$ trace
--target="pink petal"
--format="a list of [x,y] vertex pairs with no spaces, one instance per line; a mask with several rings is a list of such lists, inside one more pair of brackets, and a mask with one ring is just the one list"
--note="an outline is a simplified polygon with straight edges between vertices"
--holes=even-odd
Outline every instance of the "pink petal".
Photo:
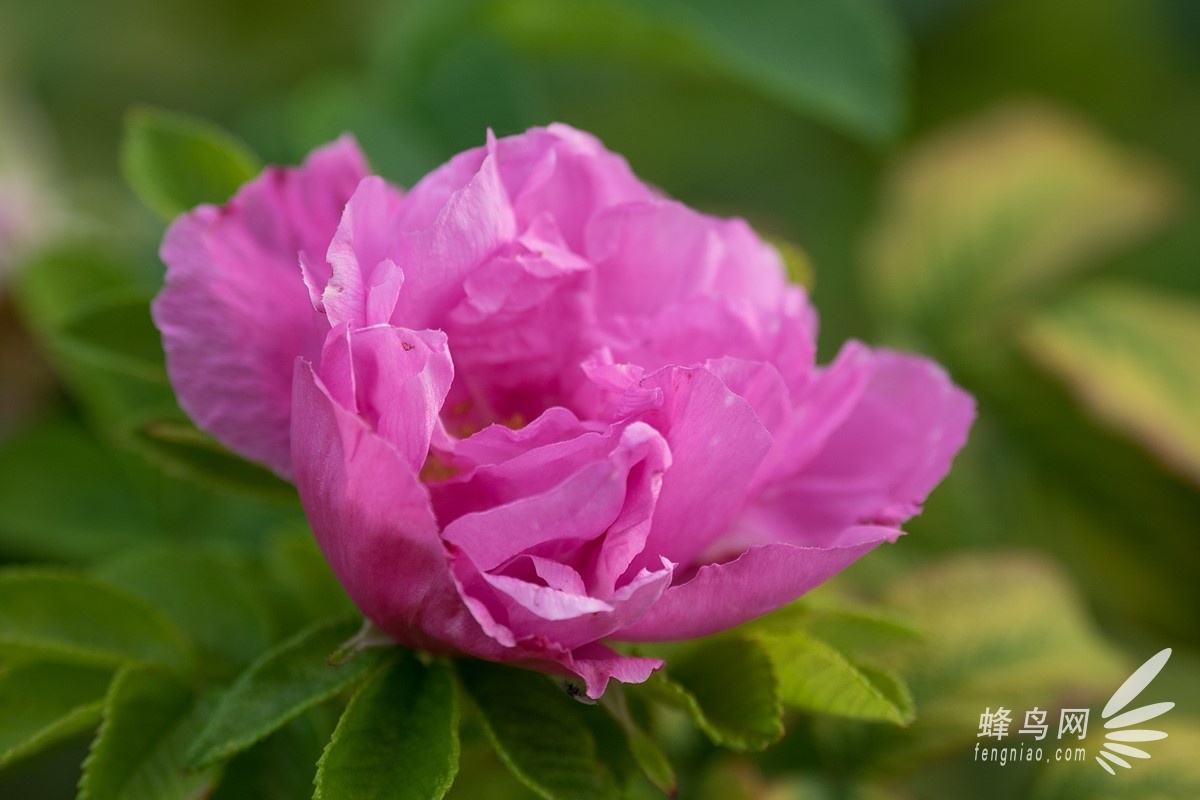
[[463,282],[470,271],[515,237],[517,231],[510,202],[501,184],[494,157],[488,154],[468,182],[449,196],[429,226],[417,229],[408,227],[416,217],[406,215],[409,204],[428,203],[420,184],[412,190],[401,211],[400,223],[404,228],[388,251],[388,256],[405,274],[405,284],[390,320],[394,324],[413,328],[439,325],[443,317],[464,295]]
[[[457,503],[481,506],[445,524],[443,539],[464,551],[479,570],[487,572],[540,545],[549,545],[564,559],[582,554],[581,545],[613,530],[615,536],[645,539],[645,526],[653,510],[663,465],[668,460],[662,438],[646,425],[635,424],[622,429],[611,429],[603,434],[588,433],[567,442],[552,444],[498,465],[480,468],[468,483],[439,487],[439,509]],[[455,498],[454,493],[469,493],[469,497]],[[649,460],[649,470],[638,468]]]
[[163,337],[168,371],[182,407],[197,424],[235,452],[266,464],[285,477],[291,473],[289,437],[292,368],[296,356],[316,357],[324,337],[324,323],[314,317],[297,260],[302,255],[317,270],[324,264],[323,253],[347,199],[367,167],[353,140],[347,137],[314,152],[301,168],[271,168],[243,187],[225,207],[201,206],[177,219],[167,231],[160,253],[167,266],[165,284],[151,309]]
[[591,218],[602,209],[622,203],[654,200],[657,194],[636,178],[623,158],[608,151],[592,136],[562,124],[554,124],[545,129],[534,129],[522,135],[499,140],[497,150],[504,185],[512,197],[519,224],[524,227],[540,216],[551,216],[562,232],[566,243],[577,252],[583,252],[585,229]]
[[670,587],[642,620],[614,634],[612,638],[625,641],[672,641],[708,635],[737,625],[785,605],[825,581],[886,540],[894,540],[901,532],[891,528],[864,526],[846,530],[827,547],[805,547],[787,544],[772,544],[751,548],[732,561],[701,567],[690,581]]
[[953,457],[963,445],[975,412],[972,398],[952,384],[940,368],[925,359],[886,351],[872,352],[852,343],[831,369],[814,383],[813,406],[802,406],[797,415],[805,415],[790,446],[795,449],[786,472],[767,485],[738,522],[759,541],[783,541],[820,545],[852,525],[876,523],[895,527],[918,512],[927,495],[948,471]]
[[310,523],[327,561],[360,610],[385,632],[407,646],[439,652],[463,652],[495,660],[503,657],[505,649],[485,634],[463,604],[454,585],[427,494],[408,458],[370,431],[362,421],[330,397],[309,365],[297,360],[292,441],[297,487]]
[[343,325],[331,331],[322,354],[319,374],[330,393],[381,437],[392,444],[418,472],[425,462],[443,403],[455,374],[445,335],[439,331],[415,331],[386,325],[350,330]]
[[621,204],[601,211],[588,223],[585,254],[596,265],[597,301],[601,315],[624,313],[648,314],[698,293],[738,297],[752,307],[775,308],[787,282],[779,254],[761,241],[742,219],[724,220],[706,216],[672,200]]
[[572,673],[584,681],[588,698],[596,699],[602,696],[609,680],[614,679],[620,682],[633,684],[645,682],[655,671],[663,666],[663,662],[659,659],[623,655],[600,643],[594,643],[576,649],[570,655],[570,660],[564,660],[564,666]]
[[673,460],[665,475],[649,539],[641,556],[633,562],[634,568],[652,568],[659,555],[675,563],[687,565],[729,527],[745,500],[753,477],[772,444],[772,438],[749,405],[706,369],[670,367],[649,375],[640,382],[643,388],[660,388],[665,398],[661,407],[645,414],[642,418],[664,434]]
[[[321,306],[328,315],[332,327],[344,322],[355,328],[388,321],[394,308],[403,273],[389,257],[398,231],[398,222],[403,193],[378,177],[371,176],[363,179],[346,205],[332,242],[328,246],[328,260],[332,267],[332,274],[321,295]],[[391,305],[374,296],[382,284],[385,295],[390,295]],[[382,312],[382,317],[369,316],[368,311]]]

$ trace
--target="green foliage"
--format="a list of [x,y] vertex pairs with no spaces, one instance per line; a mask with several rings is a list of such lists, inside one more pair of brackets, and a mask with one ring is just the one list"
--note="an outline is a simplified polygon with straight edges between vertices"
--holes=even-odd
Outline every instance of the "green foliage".
[[61,740],[91,728],[99,722],[107,688],[112,676],[110,671],[96,668],[34,661],[15,665],[0,673],[0,769],[16,760],[37,752]]
[[358,622],[321,621],[268,651],[250,666],[222,696],[189,750],[189,763],[198,767],[210,765],[244,750],[311,708],[347,689],[365,677],[381,655],[381,651],[368,651],[341,665],[332,666],[328,659],[338,646],[355,632]]
[[259,170],[257,159],[249,149],[218,127],[206,121],[156,109],[138,108],[127,114],[121,152],[121,169],[127,181],[146,205],[167,220],[202,203],[220,203],[228,199],[239,186],[254,176]]
[[314,769],[333,727],[333,720],[319,707],[288,724],[249,749],[238,754],[222,768],[220,784],[211,800],[293,800],[310,796],[312,791]]
[[895,167],[885,194],[885,205],[871,241],[867,265],[871,291],[890,321],[913,325],[943,346],[954,343],[949,334],[991,331],[997,317],[1005,321],[1114,250],[1144,238],[1168,221],[1174,198],[1174,185],[1158,166],[1123,151],[1052,109],[1035,105],[1017,105],[996,110],[921,143]]
[[915,716],[913,701],[901,678],[886,670],[853,662],[843,653],[826,643],[800,633],[786,635],[766,635],[759,639],[774,664],[779,685],[779,697],[784,704],[800,709],[850,718],[908,724]]
[[464,688],[478,708],[489,739],[505,764],[527,787],[548,800],[587,800],[618,797],[612,773],[600,762],[594,735],[574,714],[573,701],[544,677],[482,662],[462,661],[457,666]]
[[387,662],[355,692],[318,764],[315,780],[315,800],[334,800],[338,798],[436,800],[444,796],[455,778],[459,758],[457,691],[450,669],[442,663],[426,667],[409,654]]
[[778,680],[769,655],[757,641],[738,637],[711,639],[670,660],[665,677],[657,679],[657,689],[666,698],[683,707],[692,717],[695,723],[714,743],[739,750],[761,750],[782,737],[783,729]]
[[78,562],[107,556],[146,539],[155,522],[150,504],[143,502],[135,482],[77,422],[52,419],[0,443],[0,556]]
[[152,293],[101,242],[81,242],[44,251],[27,265],[18,288],[24,313],[58,372],[83,407],[92,425],[113,443],[137,453],[168,474],[185,480],[280,500],[293,500],[295,490],[268,470],[230,454],[189,422],[177,405],[167,377],[159,335],[150,317],[149,306]]
[[610,57],[614,51],[684,69],[711,71],[740,83],[804,115],[813,116],[875,143],[896,135],[903,118],[903,41],[883,3],[867,0],[831,4],[811,1],[770,0],[740,7],[716,0],[624,0],[616,3],[583,3],[567,8],[552,2],[494,2],[486,4],[482,16],[509,40],[534,52],[573,55],[583,52]]
[[1030,321],[1022,339],[1030,356],[1069,385],[1097,415],[1131,434],[1194,481],[1200,481],[1200,363],[1195,348],[1200,339],[1200,303],[1122,285],[1111,284],[1082,290]]
[[271,620],[266,606],[242,574],[243,565],[232,554],[213,548],[156,545],[130,551],[100,565],[95,574],[157,608],[194,642],[198,655],[213,674],[233,672],[257,658],[268,646],[272,640]]
[[9,568],[0,573],[0,657],[52,659],[87,665],[119,665],[126,662],[183,667],[190,658],[187,643],[177,629],[153,607],[136,598],[97,581],[80,576],[14,568]]
[[977,733],[972,724],[986,708],[1000,705],[1021,710],[1048,706],[1065,694],[1101,696],[1119,685],[1123,665],[1111,646],[1098,636],[1073,587],[1058,570],[1041,558],[1017,555],[963,556],[915,570],[889,587],[885,599],[887,607],[907,616],[924,633],[922,643],[895,646],[887,655],[887,663],[905,676],[915,698],[921,721],[907,730],[891,729],[870,756],[893,767],[917,768],[922,759],[974,741]]
[[[83,798],[293,800],[317,790],[327,797],[418,796],[491,797],[855,798],[961,797],[1066,800],[1198,796],[1194,681],[1200,587],[1194,558],[1200,460],[1195,344],[1200,341],[1200,212],[1193,201],[1200,178],[1196,15],[1182,2],[1112,1],[1088,10],[1034,0],[762,0],[751,4],[704,0],[353,0],[337,20],[301,4],[281,14],[224,3],[65,5],[53,0],[0,16],[20,44],[0,92],[0,200],[15,195],[40,232],[70,230],[10,273],[8,241],[0,241],[0,281],[67,395],[44,390],[36,424],[12,405],[0,379],[0,558],[74,564],[79,573],[3,568],[0,588],[0,797],[49,799],[76,758],[70,740],[103,723],[84,772]],[[594,131],[663,191],[709,211],[746,216],[779,243],[793,278],[815,288],[824,349],[850,336],[932,352],[979,401],[980,419],[952,474],[898,546],[880,549],[831,587],[729,635],[656,649],[668,666],[644,686],[610,687],[599,708],[572,702],[545,676],[465,660],[455,665],[395,650],[362,652],[340,668],[325,663],[358,623],[313,623],[355,613],[301,520],[294,490],[266,470],[230,455],[176,407],[148,307],[163,270],[153,253],[162,225],[109,185],[118,166],[142,204],[166,219],[201,202],[223,202],[260,167],[250,150],[214,124],[154,109],[123,110],[148,98],[218,117],[274,160],[287,162],[347,129],[357,135],[381,173],[408,183],[493,127],[499,136],[556,118]],[[1178,702],[1153,759],[1113,778],[1091,762],[987,769],[966,757],[982,708],[1085,705],[1108,696],[1149,645],[1177,647],[1163,700]],[[61,141],[65,169],[25,186],[23,141]],[[23,381],[23,360],[6,361],[15,338],[0,338],[0,374]],[[9,84],[48,112],[29,126]],[[1039,96],[967,118],[1001,97]],[[1010,554],[1014,544],[1057,556]]]
[[207,794],[216,781],[215,770],[191,771],[185,769],[184,754],[187,743],[202,718],[203,709],[197,706],[191,690],[169,675],[137,667],[127,667],[116,676],[105,700],[101,727],[85,762],[80,783],[79,800],[184,800]]
[[276,616],[286,630],[293,631],[308,625],[311,620],[326,617],[350,617],[355,611],[354,606],[332,572],[307,525],[286,526],[276,531],[265,541],[261,557],[261,569],[270,579]]

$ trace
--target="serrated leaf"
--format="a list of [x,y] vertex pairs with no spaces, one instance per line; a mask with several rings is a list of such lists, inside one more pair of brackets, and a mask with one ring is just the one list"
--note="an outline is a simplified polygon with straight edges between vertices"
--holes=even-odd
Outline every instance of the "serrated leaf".
[[215,709],[189,750],[189,763],[199,768],[227,758],[253,745],[307,710],[353,685],[367,674],[384,652],[380,650],[364,652],[344,665],[330,666],[327,658],[344,641],[355,633],[360,624],[357,620],[324,621],[303,631],[269,651],[247,669],[221,697]]
[[317,767],[314,800],[335,800],[352,797],[364,800],[437,800],[446,794],[458,769],[458,712],[457,691],[450,669],[438,662],[427,668],[409,654],[381,668],[357,690],[346,709]]
[[99,722],[108,685],[113,676],[110,670],[54,663],[28,662],[14,665],[0,674],[0,769],[10,763],[88,729]]
[[575,717],[574,701],[544,677],[529,672],[474,660],[463,660],[457,664],[463,685],[479,709],[489,738],[500,757],[518,779],[539,795],[550,800],[591,800],[595,798],[616,798],[618,794],[611,774],[599,761],[596,742],[586,726]]
[[764,635],[759,639],[774,664],[781,701],[789,706],[809,711],[857,719],[906,724],[913,720],[915,712],[912,699],[898,677],[879,669],[857,665],[833,646],[802,633],[797,632],[785,635]]
[[1126,431],[1191,479],[1200,482],[1200,359],[1196,356],[1200,340],[1200,303],[1131,286],[1108,284],[1082,290],[1035,317],[1026,327],[1021,340],[1027,354],[1049,372],[1066,383],[1095,414],[1117,428]]
[[215,781],[215,770],[191,772],[184,769],[183,758],[184,748],[200,722],[204,711],[188,687],[166,674],[142,668],[125,668],[114,679],[105,703],[102,725],[88,755],[80,783],[79,800],[189,800],[207,795]]
[[260,655],[271,642],[271,623],[265,604],[256,592],[252,591],[242,572],[246,567],[231,554],[212,548],[156,545],[129,552],[102,564],[95,572],[97,576],[156,607],[190,637],[203,663],[218,674],[235,672]]
[[252,178],[259,170],[257,159],[247,147],[213,124],[180,114],[147,108],[131,110],[126,118],[120,158],[122,174],[144,204],[168,220],[200,203],[223,203],[244,183]]
[[151,606],[115,588],[94,580],[74,575],[11,568],[0,573],[0,654],[94,665],[117,665],[127,662],[181,667],[188,662],[190,655],[187,642],[172,624]]
[[664,677],[653,680],[689,712],[700,729],[716,744],[739,750],[760,750],[783,737],[782,712],[777,678],[771,659],[760,643],[752,639],[739,637],[723,637],[702,642],[696,647],[670,660]]
[[871,608],[840,605],[820,605],[806,600],[793,603],[748,624],[743,630],[750,634],[787,635],[796,632],[803,632],[840,650],[855,660],[881,648],[920,640],[922,634],[906,620],[892,613]]
[[1053,109],[1035,105],[1006,106],[929,139],[901,161],[890,182],[868,252],[869,287],[890,320],[913,325],[930,335],[949,336],[948,328],[967,327],[978,331],[984,322],[1018,311],[1069,275],[1097,262],[1101,257],[1150,233],[1165,222],[1173,205],[1174,186],[1161,169],[1113,145]]

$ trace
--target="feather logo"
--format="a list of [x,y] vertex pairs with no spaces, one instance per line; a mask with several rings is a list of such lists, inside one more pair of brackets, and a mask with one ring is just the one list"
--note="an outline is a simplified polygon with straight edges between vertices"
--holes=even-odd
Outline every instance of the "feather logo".
[[1101,715],[1105,722],[1104,728],[1112,732],[1106,733],[1104,746],[1096,760],[1104,770],[1115,776],[1113,764],[1129,770],[1132,764],[1125,758],[1150,759],[1150,753],[1128,744],[1132,742],[1141,743],[1165,739],[1168,734],[1163,731],[1129,727],[1157,718],[1174,707],[1174,702],[1155,703],[1124,711],[1153,680],[1165,665],[1173,650],[1168,648],[1159,652],[1144,663],[1120,686],[1106,704]]

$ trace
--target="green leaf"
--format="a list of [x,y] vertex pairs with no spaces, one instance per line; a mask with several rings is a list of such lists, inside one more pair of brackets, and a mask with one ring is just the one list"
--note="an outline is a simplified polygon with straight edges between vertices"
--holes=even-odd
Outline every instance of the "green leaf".
[[311,619],[354,614],[355,607],[333,573],[316,543],[315,537],[307,525],[296,525],[283,528],[272,533],[264,545],[262,569],[269,578],[277,615],[289,631],[307,625]]
[[296,496],[294,486],[260,465],[246,460],[226,449],[213,438],[199,430],[176,409],[172,407],[139,415],[131,414],[117,432],[120,441],[169,474],[208,485],[259,496],[269,500],[294,501]]
[[1200,366],[1196,349],[1200,339],[1200,303],[1124,285],[1110,284],[1084,289],[1032,319],[1021,338],[1027,354],[1052,374],[1064,381],[1096,415],[1143,442],[1148,448],[1193,480],[1200,482]]
[[[738,78],[798,110],[826,120],[875,143],[885,141],[898,133],[903,115],[904,46],[898,26],[883,4],[874,0],[845,0],[833,4],[819,0],[782,0],[739,4],[716,0],[674,0],[660,5],[670,9],[716,64]],[[658,0],[641,0],[644,5],[659,6]]]
[[[463,684],[480,711],[487,734],[498,754],[514,775],[537,794],[549,800],[589,800],[593,798],[616,798],[617,792],[612,776],[599,761],[595,739],[586,726],[575,716],[574,701],[544,677],[530,672],[474,660],[462,660],[457,665]],[[601,709],[589,709],[602,714]]]
[[152,293],[161,279],[161,267],[155,268],[153,279],[146,279],[133,270],[135,260],[120,252],[115,252],[112,243],[88,239],[62,241],[30,257],[17,275],[14,287],[22,316],[29,328],[44,336],[65,326],[83,310],[114,297],[129,296],[139,289],[145,297]]
[[265,604],[256,592],[252,591],[244,574],[247,566],[231,554],[211,547],[155,545],[126,553],[100,566],[95,574],[110,583],[118,586],[157,608],[191,638],[203,663],[219,674],[235,672],[260,655],[271,642],[271,623]]
[[310,796],[312,791],[314,768],[331,733],[336,719],[329,715],[317,712],[325,709],[315,709],[298,718],[249,749],[237,755],[223,768],[219,785],[211,800],[294,800]]
[[670,659],[664,677],[652,679],[654,688],[688,711],[697,725],[714,743],[737,750],[760,750],[783,737],[783,726],[778,681],[770,657],[761,644],[753,639],[740,637],[723,637],[704,641],[688,651]]
[[950,327],[979,331],[985,322],[1017,313],[1062,281],[1117,249],[1143,238],[1166,222],[1174,203],[1174,185],[1160,168],[1118,148],[1056,111],[1036,104],[1000,108],[980,118],[932,137],[907,156],[892,175],[868,251],[868,286],[887,317],[944,341]]
[[183,666],[190,656],[187,643],[177,629],[153,607],[115,588],[85,577],[11,568],[0,573],[0,655],[51,659],[83,664],[116,665],[129,662]]
[[0,769],[12,762],[86,730],[99,722],[106,692],[113,674],[108,670],[53,663],[29,662],[12,666],[0,674]]
[[1073,586],[1052,563],[1032,555],[993,553],[948,559],[911,571],[889,589],[882,602],[915,621],[925,635],[920,643],[895,648],[885,662],[904,676],[913,693],[920,716],[908,729],[888,728],[886,741],[869,744],[870,758],[882,764],[912,768],[914,761],[976,740],[978,718],[987,706],[1017,709],[1045,708],[1068,691],[1073,698],[1108,696],[1127,673],[1113,650],[1098,637]]
[[459,752],[457,692],[451,671],[441,662],[425,668],[414,656],[407,655],[377,671],[353,696],[317,766],[315,800],[335,800],[352,797],[364,800],[437,800],[445,795],[457,773]]
[[492,26],[529,51],[577,56],[584,54],[611,59],[617,54],[625,60],[648,60],[705,74],[715,73],[752,89],[790,109],[821,120],[870,142],[881,142],[896,136],[903,120],[905,46],[898,26],[882,2],[867,0],[828,3],[817,0],[762,0],[748,5],[712,0],[624,0],[620,2],[578,2],[566,7],[551,0],[513,2],[489,3],[487,10]]
[[884,670],[855,664],[831,645],[799,632],[784,635],[763,635],[759,639],[774,664],[782,702],[790,706],[809,711],[858,719],[906,724],[913,720],[915,713],[912,699],[900,679]]
[[608,709],[619,726],[626,739],[626,746],[638,767],[654,786],[668,796],[673,796],[678,792],[677,779],[669,759],[657,741],[638,724],[630,710],[623,686],[610,684],[601,700],[602,705]]
[[247,147],[219,128],[205,121],[180,114],[149,108],[131,110],[126,118],[120,158],[122,172],[126,180],[146,206],[168,219],[202,203],[222,203],[259,171],[258,160]]
[[[150,316],[151,287],[140,286],[109,261],[106,253],[65,248],[47,253],[30,265],[21,283],[23,304],[53,365],[74,396],[79,399],[92,426],[112,442],[139,455],[173,477],[277,500],[295,500],[295,488],[263,467],[236,456],[194,426],[179,409],[166,372],[160,337]],[[94,295],[78,296],[72,285],[77,275],[80,282],[98,287]]]
[[800,631],[829,644],[854,658],[864,657],[881,648],[921,640],[921,633],[910,622],[890,612],[873,608],[836,604],[818,604],[814,598],[795,602],[750,623],[743,630],[750,634],[787,635]]
[[183,757],[185,745],[201,720],[204,708],[196,703],[191,690],[168,675],[141,668],[125,668],[114,680],[105,703],[102,725],[85,762],[80,785],[79,800],[187,800],[208,795],[215,782],[215,770],[191,772],[184,769]]
[[146,539],[153,526],[153,513],[148,503],[143,502],[135,482],[113,460],[113,455],[75,422],[61,418],[26,429],[0,444],[0,555],[15,558],[44,560],[87,561],[115,553]]
[[227,758],[249,747],[309,709],[350,687],[364,677],[385,651],[369,651],[340,666],[331,666],[326,659],[340,644],[356,632],[360,622],[339,620],[335,622],[322,622],[303,631],[269,651],[247,669],[221,698],[216,708],[190,749],[189,764],[202,767]]

